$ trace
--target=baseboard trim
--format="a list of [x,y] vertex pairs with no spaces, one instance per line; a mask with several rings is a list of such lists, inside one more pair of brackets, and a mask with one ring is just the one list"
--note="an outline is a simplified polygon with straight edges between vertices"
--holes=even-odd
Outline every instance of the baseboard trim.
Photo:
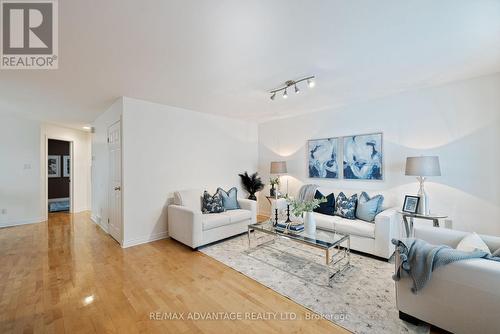
[[102,224],[102,220],[101,217],[92,215],[91,214],[90,218],[92,222],[93,222],[102,229],[105,233],[109,234],[108,228]]
[[40,223],[48,220],[43,217],[37,217],[39,218],[34,218],[25,220],[17,221],[14,222],[0,223],[0,228],[9,227],[19,226],[22,225]]
[[147,243],[154,241],[168,238],[168,234],[167,230],[162,232],[156,233],[149,236],[147,236],[126,240],[124,240],[122,244],[122,248],[126,248],[142,244]]

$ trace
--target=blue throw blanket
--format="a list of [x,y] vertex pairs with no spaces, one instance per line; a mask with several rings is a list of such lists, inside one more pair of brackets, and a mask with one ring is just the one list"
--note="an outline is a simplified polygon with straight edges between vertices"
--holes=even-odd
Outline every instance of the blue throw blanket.
[[484,258],[500,262],[500,258],[494,257],[483,251],[478,250],[471,252],[466,252],[457,250],[445,245],[436,246],[419,239],[407,238],[400,240],[393,239],[392,242],[396,247],[399,253],[400,260],[400,264],[393,276],[394,281],[399,281],[401,277],[401,270],[405,271],[413,281],[413,286],[411,290],[414,294],[423,289],[431,277],[431,273],[436,269],[447,264],[457,261],[469,259]]

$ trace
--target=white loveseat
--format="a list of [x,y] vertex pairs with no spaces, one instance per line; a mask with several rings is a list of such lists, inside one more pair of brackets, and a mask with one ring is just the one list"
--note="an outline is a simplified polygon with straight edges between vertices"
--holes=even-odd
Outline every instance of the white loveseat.
[[[397,212],[397,208],[391,207],[391,199],[386,197],[384,200],[383,209],[375,218],[375,222],[368,222],[357,219],[353,220],[340,217],[341,216],[332,216],[314,212],[317,228],[348,234],[350,235],[350,245],[351,249],[386,259],[390,258],[394,252],[395,248],[391,241],[394,238],[399,237],[399,230],[401,217]],[[321,186],[318,190],[326,196],[333,192],[335,197],[341,192],[350,197],[355,191],[323,188]],[[286,207],[286,200],[280,199],[276,204],[278,208],[282,209]],[[370,196],[380,194],[367,192]],[[358,199],[361,192],[358,192]]]
[[[500,333],[500,319],[499,315],[500,305],[500,262],[483,259],[472,259],[452,263],[441,267],[434,271],[428,284],[415,295],[410,290],[412,283],[408,276],[403,275],[400,281],[396,282],[396,291],[397,305],[401,319],[410,320],[408,316],[421,320],[456,334],[465,333]],[[455,248],[467,233],[459,231],[432,227],[414,226],[415,238],[424,240],[435,245],[447,245]],[[493,252],[500,247],[500,237],[481,235],[483,240]],[[396,265],[400,265],[397,260]]]
[[184,190],[174,192],[174,204],[168,206],[168,232],[170,237],[192,248],[195,248],[242,233],[247,231],[247,226],[256,222],[256,202],[248,199],[238,199],[240,209],[226,211],[222,213],[206,214],[202,214],[201,209],[202,205],[201,201],[203,190]]

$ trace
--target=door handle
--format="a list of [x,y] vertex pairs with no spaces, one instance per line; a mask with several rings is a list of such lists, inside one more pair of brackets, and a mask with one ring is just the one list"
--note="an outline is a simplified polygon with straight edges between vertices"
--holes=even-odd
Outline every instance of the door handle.
[[119,187],[114,187],[115,192],[116,191],[120,191],[121,189],[121,187],[117,186]]

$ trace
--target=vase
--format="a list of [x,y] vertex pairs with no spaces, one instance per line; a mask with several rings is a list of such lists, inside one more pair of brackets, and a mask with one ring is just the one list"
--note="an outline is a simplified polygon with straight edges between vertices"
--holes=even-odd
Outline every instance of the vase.
[[304,229],[307,235],[314,235],[316,231],[316,222],[314,218],[313,212],[305,212],[304,215]]
[[274,187],[274,185],[273,185],[270,190],[270,195],[271,197],[275,197],[276,193],[276,189]]
[[248,199],[256,201],[257,199],[255,195],[255,193],[250,193],[249,197],[248,198]]

